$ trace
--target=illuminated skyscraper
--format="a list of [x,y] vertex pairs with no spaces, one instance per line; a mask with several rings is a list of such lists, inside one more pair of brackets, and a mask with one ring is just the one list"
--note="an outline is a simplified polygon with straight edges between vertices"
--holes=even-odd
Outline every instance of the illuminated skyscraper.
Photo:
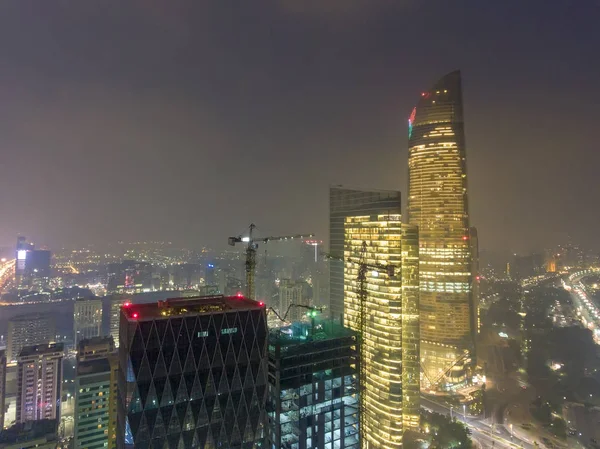
[[90,360],[78,360],[77,365],[77,372],[75,380],[75,386],[74,439],[75,449],[102,449],[109,446],[109,433],[111,386],[111,366],[107,358],[94,358]]
[[[479,310],[480,288],[479,254],[479,250],[478,233],[476,227],[470,227],[470,234],[471,263],[472,279],[472,301],[473,307],[471,308],[473,341],[476,341],[476,336],[480,330],[480,315]],[[473,349],[477,349],[475,345]]]
[[18,361],[16,415],[16,421],[22,423],[28,421],[46,419],[58,420],[60,416],[62,377],[62,368],[64,349],[62,342],[57,344],[46,344],[26,347],[22,349],[18,357]]
[[409,223],[419,227],[420,278],[421,356],[424,372],[424,381],[435,388],[456,386],[466,381],[468,361],[474,345],[472,329],[473,323],[472,278],[467,188],[466,157],[460,72],[456,71],[443,76],[431,89],[423,92],[409,119],[409,182],[408,215]]
[[[330,187],[330,253],[335,256],[342,256],[344,251],[345,233],[344,229],[346,217],[357,216],[391,214],[400,214],[401,202],[400,192],[396,191],[376,190],[364,190],[344,188],[340,186]],[[344,316],[344,264],[341,260],[330,259],[330,302],[331,318],[340,319]]]
[[[76,416],[76,447],[82,447],[89,443],[89,437],[95,440],[95,445],[107,443],[107,448],[112,449],[116,447],[117,392],[119,367],[118,358],[112,336],[96,337],[80,341],[77,354],[78,372],[76,390],[76,408],[83,408],[82,413],[88,416],[79,416],[80,421]],[[95,417],[102,422],[102,427],[85,430],[81,441],[77,441],[77,423],[81,423],[84,428],[90,417]],[[87,406],[88,400],[97,401],[96,396],[102,396],[107,403],[103,403],[101,409],[88,414]],[[92,387],[88,385],[80,392],[80,384],[89,384],[93,380],[101,383]],[[97,430],[102,428],[108,438],[102,438]],[[98,360],[103,361],[98,364],[93,364]],[[109,387],[104,386],[108,382]],[[104,416],[105,411],[108,416]]]
[[[374,266],[394,266],[394,273],[379,269],[367,270],[365,282],[366,304],[363,309],[367,314],[361,340],[363,347],[361,363],[365,373],[362,378],[361,392],[365,405],[362,411],[360,432],[363,440],[363,448],[401,448],[404,430],[419,427],[419,379],[418,260],[418,234],[415,227],[402,224],[399,200],[396,210],[385,214],[370,214],[347,216],[345,220],[344,258],[345,262],[344,277],[344,325],[360,332],[361,310],[359,272],[362,263]],[[406,382],[406,391],[404,391],[402,382]]]
[[8,323],[8,333],[6,354],[8,362],[16,361],[19,354],[24,347],[41,344],[46,344],[55,340],[55,325],[54,318],[47,314],[31,313],[16,316],[10,319]]

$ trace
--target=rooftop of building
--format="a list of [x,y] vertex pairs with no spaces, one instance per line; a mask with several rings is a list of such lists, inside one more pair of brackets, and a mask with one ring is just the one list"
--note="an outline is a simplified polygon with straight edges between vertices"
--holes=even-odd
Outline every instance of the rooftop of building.
[[74,300],[77,302],[102,302],[102,299],[98,297],[79,297]]
[[176,298],[171,298],[154,303],[138,304],[127,304],[122,307],[122,312],[129,321],[136,321],[166,317],[183,316],[192,316],[204,314],[224,313],[230,311],[254,310],[264,308],[264,303],[247,298],[242,295],[233,296],[213,295],[211,296],[203,296]]
[[30,421],[23,423],[18,423],[1,432],[0,433],[0,444],[12,444],[24,441],[38,439],[46,436],[50,440],[56,439],[56,431],[57,425],[56,420],[50,419],[45,419],[43,420]]
[[292,323],[291,325],[276,329],[269,330],[269,345],[275,345],[288,346],[304,344],[311,342],[330,340],[359,335],[354,331],[345,327],[336,320],[329,319],[325,320],[315,319],[313,328],[313,323],[301,321]]
[[77,375],[80,376],[94,374],[111,372],[111,368],[109,360],[105,358],[96,359],[87,361],[82,361],[78,362],[77,367]]
[[50,343],[48,344],[42,344],[24,347],[20,352],[19,357],[24,357],[36,355],[40,355],[58,352],[64,352],[64,343]]
[[83,351],[86,347],[87,348],[102,346],[106,345],[110,347],[114,347],[114,341],[113,337],[109,335],[110,336],[97,336],[81,340],[78,345],[79,351]]
[[30,313],[17,315],[9,319],[9,322],[30,321],[32,321],[42,319],[47,319],[49,315],[36,312],[35,312]]

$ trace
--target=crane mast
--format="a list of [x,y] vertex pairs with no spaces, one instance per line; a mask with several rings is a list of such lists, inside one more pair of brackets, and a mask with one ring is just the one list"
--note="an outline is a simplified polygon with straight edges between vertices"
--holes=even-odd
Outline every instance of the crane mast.
[[251,224],[249,227],[249,232],[247,237],[240,236],[228,238],[228,244],[233,247],[237,243],[247,243],[246,250],[245,272],[246,278],[246,294],[245,296],[251,299],[255,299],[255,282],[256,260],[256,254],[259,243],[267,243],[271,241],[275,241],[300,240],[314,237],[314,234],[301,234],[285,236],[258,237],[254,237],[253,232],[256,228],[256,224]]

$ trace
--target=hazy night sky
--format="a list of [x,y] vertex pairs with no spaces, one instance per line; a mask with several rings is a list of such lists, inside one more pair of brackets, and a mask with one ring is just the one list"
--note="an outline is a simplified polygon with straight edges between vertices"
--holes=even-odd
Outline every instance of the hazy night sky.
[[575,241],[600,250],[600,138],[600,2],[584,0],[431,1],[421,0],[219,0],[57,1],[2,0],[0,10],[0,244],[12,245],[18,232],[51,247],[130,240],[170,240],[183,244],[219,247],[254,221],[264,234],[313,233],[328,238],[328,184],[375,188],[407,190],[407,118],[420,93],[444,74],[459,67],[463,72],[471,223],[478,227],[482,248],[523,251],[559,242],[570,233]]

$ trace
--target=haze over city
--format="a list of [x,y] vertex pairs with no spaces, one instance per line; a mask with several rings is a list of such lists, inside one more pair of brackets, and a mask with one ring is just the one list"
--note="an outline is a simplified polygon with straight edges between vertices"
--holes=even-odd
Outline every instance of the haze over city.
[[310,231],[326,241],[329,184],[401,190],[406,207],[407,119],[420,94],[442,74],[460,67],[463,75],[471,223],[478,227],[482,249],[524,252],[565,241],[569,235],[578,244],[599,249],[596,169],[600,161],[596,133],[600,64],[595,55],[600,44],[599,2],[522,1],[486,2],[324,0],[299,2],[282,0],[237,3],[201,1],[152,1],[118,2],[3,2],[0,6],[0,176],[1,206],[0,243],[10,245],[19,233],[50,247],[113,243],[117,241],[167,240],[194,247],[225,245],[226,236],[239,233],[252,221],[266,234]]
[[0,10],[0,449],[600,449],[600,257],[597,117],[600,103],[600,0],[508,0],[499,2],[467,0],[132,0],[126,1],[2,0]]

